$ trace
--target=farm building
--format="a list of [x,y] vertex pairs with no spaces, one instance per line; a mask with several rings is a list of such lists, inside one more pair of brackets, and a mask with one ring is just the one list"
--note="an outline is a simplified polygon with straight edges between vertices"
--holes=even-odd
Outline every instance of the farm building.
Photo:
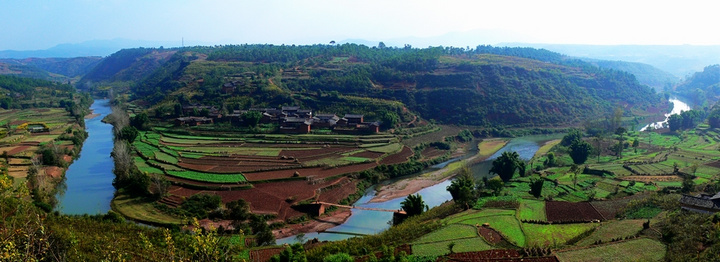
[[49,129],[46,125],[42,124],[30,124],[27,126],[27,130],[32,133],[47,132],[49,131]]
[[695,212],[702,213],[711,213],[720,212],[720,193],[714,195],[700,194],[696,196],[683,195],[679,201],[682,209]]
[[204,124],[212,124],[213,122],[214,121],[210,118],[202,117],[180,117],[175,119],[175,125],[181,126],[182,125],[192,126],[196,126]]
[[330,127],[335,126],[338,120],[340,120],[340,119],[337,115],[333,114],[317,114],[317,115],[313,117],[313,125],[320,127]]
[[305,134],[310,133],[312,123],[312,119],[308,119],[295,117],[286,117],[280,125],[280,131],[287,133],[303,133]]

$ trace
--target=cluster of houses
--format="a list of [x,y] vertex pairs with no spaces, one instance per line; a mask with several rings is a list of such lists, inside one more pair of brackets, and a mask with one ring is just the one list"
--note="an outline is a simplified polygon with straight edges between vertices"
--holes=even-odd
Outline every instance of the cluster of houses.
[[195,126],[205,124],[211,124],[217,121],[229,121],[234,123],[238,123],[242,121],[242,115],[253,110],[262,114],[260,122],[265,124],[274,123],[278,123],[280,132],[289,133],[298,133],[303,134],[310,133],[313,127],[318,128],[330,129],[335,132],[346,133],[379,133],[380,122],[365,122],[363,115],[355,114],[346,114],[341,118],[335,114],[319,114],[313,115],[312,110],[302,109],[297,106],[284,106],[280,108],[251,108],[248,110],[235,110],[231,113],[223,116],[218,108],[211,106],[186,106],[182,108],[186,115],[197,115],[198,112],[204,112],[206,116],[199,117],[195,116],[181,117],[175,119],[175,125]]

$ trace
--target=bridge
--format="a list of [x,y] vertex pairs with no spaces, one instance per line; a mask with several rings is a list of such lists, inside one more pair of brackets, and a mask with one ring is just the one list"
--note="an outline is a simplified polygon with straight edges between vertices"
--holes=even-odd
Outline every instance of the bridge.
[[314,204],[328,206],[335,206],[335,207],[352,209],[365,210],[375,211],[386,212],[392,212],[398,214],[407,215],[407,213],[403,210],[394,210],[386,209],[374,208],[362,207],[343,205],[337,204],[324,202],[316,201],[312,203]]

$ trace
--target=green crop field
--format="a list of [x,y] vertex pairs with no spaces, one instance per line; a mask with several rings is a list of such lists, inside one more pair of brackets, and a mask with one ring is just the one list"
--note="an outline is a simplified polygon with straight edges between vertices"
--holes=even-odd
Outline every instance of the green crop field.
[[453,250],[455,252],[460,252],[481,251],[494,249],[496,248],[490,245],[481,237],[476,237],[474,238],[458,239],[445,241],[413,245],[412,248],[413,255],[418,256],[441,256],[450,253],[448,246],[451,242],[455,244]]
[[521,200],[520,205],[518,212],[519,219],[523,220],[527,220],[546,221],[545,205],[545,201],[527,200]]
[[558,252],[557,256],[560,261],[662,261],[665,256],[666,250],[665,245],[658,241],[645,238],[632,240],[589,248],[562,252]]
[[379,146],[371,147],[367,148],[368,151],[382,153],[395,153],[401,151],[403,147],[403,145],[398,143],[395,143],[391,144],[369,144],[372,145],[381,145]]
[[598,226],[600,224],[594,223],[564,224],[558,224],[546,225],[523,223],[523,229],[528,240],[528,246],[555,246],[564,245],[569,240],[576,237],[581,234]]
[[246,178],[241,174],[221,174],[207,173],[192,171],[181,171],[167,170],[167,174],[174,176],[187,179],[205,182],[220,183],[230,183],[247,182]]
[[425,235],[418,239],[412,243],[416,244],[433,242],[437,242],[456,239],[478,237],[477,231],[476,227],[471,225],[455,224],[451,224],[433,232]]
[[589,246],[593,244],[597,241],[608,242],[615,238],[622,238],[635,235],[638,232],[642,230],[642,225],[645,220],[629,219],[624,220],[615,220],[604,222],[589,236],[579,241],[576,245],[579,246]]
[[515,217],[514,215],[499,215],[497,216],[490,216],[474,218],[461,221],[460,223],[470,225],[482,225],[485,223],[489,224],[490,228],[494,229],[502,234],[509,242],[521,247],[526,247],[526,239],[525,235],[522,230],[520,223]]

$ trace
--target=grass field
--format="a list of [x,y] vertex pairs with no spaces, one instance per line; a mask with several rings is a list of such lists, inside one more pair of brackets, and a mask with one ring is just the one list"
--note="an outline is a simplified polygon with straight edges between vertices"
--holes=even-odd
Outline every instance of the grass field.
[[523,200],[520,204],[519,210],[518,211],[518,215],[519,219],[523,220],[527,220],[546,221],[545,205],[545,201],[527,200]]
[[469,238],[478,237],[477,230],[474,226],[470,225],[456,224],[451,224],[424,236],[418,239],[413,242],[415,244],[435,242],[465,238]]
[[187,221],[174,217],[161,212],[153,207],[154,200],[145,199],[141,197],[132,197],[123,193],[118,193],[113,199],[111,203],[112,209],[134,220],[150,222],[150,223],[169,224],[184,225]]
[[530,224],[526,223],[522,225],[528,241],[528,246],[560,246],[566,244],[566,242],[580,235],[585,232],[598,226],[598,224],[594,223],[564,224],[554,224],[550,225]]
[[414,244],[412,247],[413,255],[418,256],[441,256],[450,253],[448,246],[451,242],[455,244],[453,251],[458,252],[481,251],[495,249],[494,247],[490,245],[481,237],[475,237],[473,238],[459,239],[437,242],[421,244]]
[[509,242],[520,247],[526,247],[526,239],[525,235],[522,230],[520,223],[515,217],[514,215],[497,215],[493,216],[490,216],[474,218],[461,221],[460,223],[470,225],[482,225],[487,222],[491,228],[496,230],[502,234]]
[[616,220],[604,222],[589,236],[576,243],[577,246],[589,246],[595,243],[596,241],[609,242],[614,238],[622,238],[634,235],[642,229],[642,225],[645,220],[629,219],[624,220]]
[[666,250],[665,245],[658,241],[646,238],[637,239],[589,248],[557,253],[557,256],[560,261],[662,261],[665,256]]

